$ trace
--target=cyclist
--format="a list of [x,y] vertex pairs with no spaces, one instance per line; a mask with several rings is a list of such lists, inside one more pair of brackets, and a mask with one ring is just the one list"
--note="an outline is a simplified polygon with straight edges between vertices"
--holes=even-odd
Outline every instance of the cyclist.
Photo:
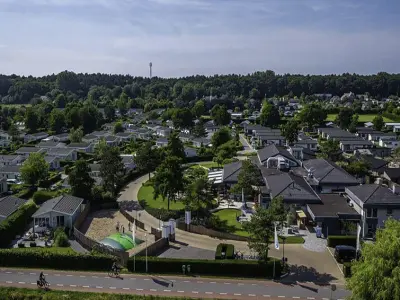
[[115,273],[113,274],[117,274],[119,271],[119,267],[115,261],[114,260],[111,270]]
[[41,272],[39,278],[40,283],[44,285],[45,285],[46,281],[45,277],[43,273],[44,272]]

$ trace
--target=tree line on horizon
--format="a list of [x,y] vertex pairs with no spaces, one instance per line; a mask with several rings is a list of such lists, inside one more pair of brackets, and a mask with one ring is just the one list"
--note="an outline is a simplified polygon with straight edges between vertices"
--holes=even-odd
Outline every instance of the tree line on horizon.
[[10,75],[0,75],[0,103],[11,104],[34,104],[41,101],[41,95],[53,100],[62,93],[67,99],[58,105],[62,108],[67,103],[87,99],[97,102],[106,103],[125,95],[130,99],[134,99],[133,107],[143,107],[149,100],[161,102],[174,102],[174,107],[184,107],[199,99],[210,96],[216,97],[234,103],[233,107],[240,107],[240,104],[252,99],[256,101],[260,101],[265,98],[286,96],[295,97],[318,94],[330,94],[340,96],[351,91],[356,94],[368,94],[378,99],[392,95],[400,95],[400,74],[390,74],[383,72],[372,75],[362,75],[345,73],[340,75],[311,75],[285,74],[281,75],[269,70],[245,75],[232,74],[224,75],[204,76],[200,75],[177,78],[162,78],[158,77],[148,78],[114,74],[87,74],[64,71],[58,74],[54,74],[41,77]]

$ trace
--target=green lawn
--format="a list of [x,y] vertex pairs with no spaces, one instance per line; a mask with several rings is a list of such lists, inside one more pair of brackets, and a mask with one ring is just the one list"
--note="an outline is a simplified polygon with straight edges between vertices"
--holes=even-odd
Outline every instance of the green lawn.
[[243,230],[241,223],[237,222],[236,217],[242,213],[239,210],[235,209],[225,209],[217,211],[213,214],[217,216],[223,221],[226,221],[227,226],[231,228],[232,228],[231,233],[242,236],[248,237],[249,235],[247,231]]
[[[219,217],[222,221],[226,221],[226,223],[227,227],[231,229],[229,233],[235,234],[241,236],[248,237],[249,233],[243,229],[242,224],[236,221],[236,217],[241,213],[239,210],[235,209],[224,209],[214,213],[214,215],[219,216]],[[302,237],[298,236],[290,236],[285,239],[285,244],[300,244],[304,243],[304,239]],[[282,239],[280,237],[278,242],[282,243]],[[273,242],[272,240],[271,243]]]
[[[363,115],[359,115],[359,122],[371,122],[376,116],[376,114],[367,114]],[[338,114],[328,114],[326,121],[334,121],[337,115]],[[394,121],[385,117],[383,117],[385,123],[386,122],[392,122]]]
[[215,162],[202,162],[197,165],[202,166],[208,168],[215,168],[219,167],[217,163]]
[[[138,200],[140,201],[144,200],[146,202],[146,206],[153,208],[161,209],[162,208],[167,209],[168,207],[168,202],[167,200],[163,201],[162,197],[158,197],[155,201],[153,198],[154,188],[151,186],[143,186],[139,189],[138,196]],[[176,201],[178,202],[171,202],[170,205],[170,210],[177,210],[184,209],[184,205],[182,202]]]

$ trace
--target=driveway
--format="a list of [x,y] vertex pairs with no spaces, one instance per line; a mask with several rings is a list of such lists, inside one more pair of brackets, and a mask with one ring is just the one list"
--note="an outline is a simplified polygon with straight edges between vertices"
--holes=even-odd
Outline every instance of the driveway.
[[[285,247],[285,256],[292,267],[291,273],[286,280],[293,281],[330,282],[343,283],[344,279],[336,264],[327,249],[318,249],[320,252],[311,251],[307,249],[301,244],[287,244]],[[245,255],[250,255],[252,254],[248,247],[247,242],[228,240],[223,240],[203,235],[196,234],[176,229],[176,241],[191,247],[214,251],[219,243],[229,243],[235,245],[235,249],[241,252]],[[142,184],[148,180],[148,175],[144,175],[128,185],[120,196],[118,201],[138,201],[137,196],[139,190]],[[149,214],[143,209],[139,215],[134,211],[129,212],[134,217],[138,216],[138,219],[144,223],[156,228],[160,227],[160,221],[156,218]],[[282,258],[283,254],[283,244],[278,251],[271,244],[269,252],[269,256],[277,258]]]
[[239,134],[239,139],[242,145],[243,145],[243,149],[242,151],[238,151],[238,155],[245,155],[247,154],[256,152],[249,143],[243,134]]

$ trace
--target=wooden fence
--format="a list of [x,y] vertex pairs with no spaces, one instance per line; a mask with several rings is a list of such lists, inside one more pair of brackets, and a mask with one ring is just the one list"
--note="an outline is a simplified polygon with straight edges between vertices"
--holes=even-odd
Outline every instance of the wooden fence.
[[222,232],[207,228],[203,226],[199,225],[195,225],[191,224],[188,227],[184,222],[180,222],[176,224],[178,229],[198,234],[205,235],[221,239],[231,240],[244,241],[248,241],[247,237],[237,235],[229,233]]
[[[163,238],[156,240],[154,243],[147,245],[147,255],[150,256],[156,256],[158,255],[168,247],[169,243],[168,239],[164,238]],[[145,256],[146,254],[146,248],[144,248],[134,255],[139,256]]]
[[[134,223],[135,221],[136,226],[140,228],[145,231],[146,231],[146,225],[142,222],[136,219],[130,214],[126,211],[121,208],[120,207],[120,211],[123,216],[129,221],[132,223]],[[155,236],[155,239],[156,241],[162,238],[162,232],[158,229],[150,226],[149,225],[151,234]]]

